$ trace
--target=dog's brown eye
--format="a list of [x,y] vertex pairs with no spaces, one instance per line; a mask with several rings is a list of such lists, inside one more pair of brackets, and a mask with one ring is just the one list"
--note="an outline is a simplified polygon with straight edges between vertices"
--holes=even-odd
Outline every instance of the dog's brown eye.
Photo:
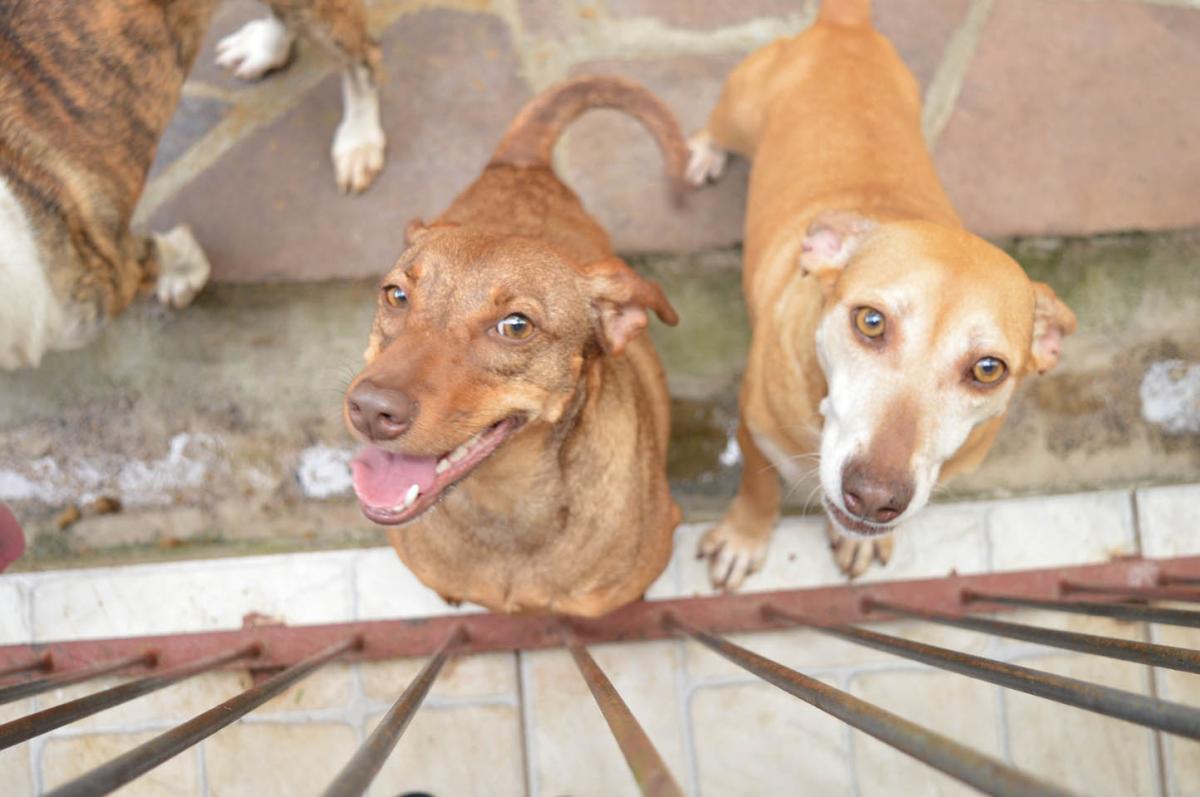
[[971,374],[975,381],[981,384],[988,385],[996,384],[1005,376],[1007,369],[1005,363],[997,358],[988,356],[982,358],[976,362],[972,368]]
[[514,313],[507,316],[498,323],[496,329],[501,336],[513,340],[520,340],[528,338],[533,332],[534,327],[529,318],[519,313]]
[[406,291],[400,287],[395,285],[388,285],[383,288],[385,300],[391,307],[400,308],[407,306],[408,298]]
[[878,338],[884,334],[886,324],[884,314],[873,307],[862,307],[855,311],[854,322],[856,328],[862,335],[873,339]]

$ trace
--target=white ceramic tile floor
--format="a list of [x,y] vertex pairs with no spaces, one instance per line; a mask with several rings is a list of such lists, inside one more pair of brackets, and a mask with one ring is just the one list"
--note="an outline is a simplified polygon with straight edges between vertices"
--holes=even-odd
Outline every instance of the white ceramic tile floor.
[[[687,641],[599,646],[593,654],[630,704],[689,795],[816,793],[861,797],[883,793],[958,794],[962,789]],[[442,614],[452,611],[403,567],[389,548],[0,576],[0,644],[239,627],[244,614],[254,610],[295,624]],[[568,657],[560,651],[481,656],[449,664],[373,792],[388,796],[403,788],[422,788],[437,794],[611,795],[637,792],[609,732]],[[1194,797],[1200,787],[1195,745],[1165,739],[1161,773],[1150,732],[943,673],[808,630],[732,635],[743,646],[929,724],[983,749],[1093,795]],[[911,578],[1101,561],[1137,550],[1139,536],[1148,556],[1200,554],[1200,484],[1183,486],[1109,492],[936,506],[900,535],[894,561],[864,580]],[[418,660],[328,668],[186,755],[128,793],[220,795],[287,793],[291,777],[307,792],[321,788],[422,664]],[[219,673],[179,685],[0,754],[0,795],[31,795],[218,701],[245,683],[245,676]],[[948,628],[889,623],[886,631],[953,648],[1148,690],[1149,670]],[[755,591],[839,583],[819,519],[794,517],[780,525],[766,567],[745,585]],[[705,566],[693,556],[703,525],[681,527],[672,564],[649,592],[654,599],[710,593]],[[1145,639],[1143,625],[1030,612],[1007,615],[1033,624]],[[1195,703],[1200,677],[1161,672],[1154,676],[1161,694]],[[79,687],[1,708],[0,722],[87,691]],[[1200,644],[1196,636],[1156,629],[1156,639],[1171,644]],[[241,782],[235,771],[249,764],[271,775]],[[1098,753],[1085,768],[1078,763],[1081,738]]]

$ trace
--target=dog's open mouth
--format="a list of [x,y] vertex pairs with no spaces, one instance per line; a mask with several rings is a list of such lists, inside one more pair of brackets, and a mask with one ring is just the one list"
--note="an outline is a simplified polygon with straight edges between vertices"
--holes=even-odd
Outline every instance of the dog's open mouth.
[[397,525],[413,520],[435,504],[445,491],[473,471],[523,424],[524,417],[512,416],[496,423],[449,452],[438,456],[422,457],[391,453],[372,446],[362,448],[351,463],[354,489],[364,515],[373,522],[386,525]]
[[825,510],[833,521],[839,526],[841,531],[852,537],[874,537],[889,533],[895,526],[875,523],[851,516],[839,507],[831,500],[823,494],[822,499]]

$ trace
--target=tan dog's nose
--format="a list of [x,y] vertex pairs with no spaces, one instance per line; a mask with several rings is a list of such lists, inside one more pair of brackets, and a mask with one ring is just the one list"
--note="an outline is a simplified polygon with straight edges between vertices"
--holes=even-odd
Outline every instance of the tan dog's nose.
[[346,397],[347,412],[350,421],[357,430],[372,441],[383,441],[395,439],[407,430],[415,414],[415,403],[404,393],[398,390],[381,387],[370,381],[362,381]]
[[889,477],[882,474],[872,474],[865,467],[853,462],[843,472],[843,498],[847,511],[854,516],[877,523],[886,523],[893,520],[905,511],[912,498],[913,486],[908,480]]

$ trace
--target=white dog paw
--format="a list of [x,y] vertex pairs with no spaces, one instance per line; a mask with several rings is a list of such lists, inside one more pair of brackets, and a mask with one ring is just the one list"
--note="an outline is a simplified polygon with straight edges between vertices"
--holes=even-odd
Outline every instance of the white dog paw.
[[724,590],[735,590],[752,574],[761,568],[765,560],[769,544],[769,535],[758,537],[748,536],[730,524],[726,519],[711,529],[700,540],[697,556],[708,560],[710,581],[714,587]]
[[826,521],[826,529],[835,562],[840,571],[852,579],[862,575],[875,561],[885,566],[890,560],[894,552],[895,538],[891,533],[868,538],[845,536]]
[[699,187],[709,181],[715,181],[723,174],[728,156],[725,151],[715,146],[710,135],[707,131],[700,131],[689,138],[688,147],[690,155],[689,160],[685,173],[685,178],[689,184]]
[[156,296],[162,304],[181,309],[189,305],[207,282],[211,271],[207,258],[188,227],[180,224],[167,233],[153,236],[158,251],[159,265],[159,274],[156,286]]
[[273,70],[285,66],[289,59],[294,38],[285,25],[272,15],[246,24],[236,32],[221,39],[217,45],[217,64],[244,80],[255,80]]
[[386,141],[383,131],[379,126],[357,124],[352,120],[346,120],[338,127],[333,143],[332,154],[337,184],[342,191],[348,193],[360,193],[370,186],[383,167]]

